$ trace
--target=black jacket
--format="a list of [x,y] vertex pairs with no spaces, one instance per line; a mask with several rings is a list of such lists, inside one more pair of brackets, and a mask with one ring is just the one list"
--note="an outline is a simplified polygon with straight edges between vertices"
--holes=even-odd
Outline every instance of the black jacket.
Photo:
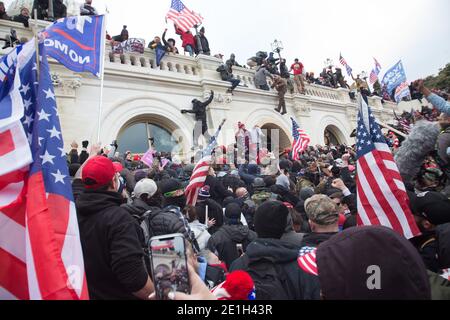
[[114,192],[86,191],[80,195],[76,201],[78,220],[86,274],[90,298],[105,300],[112,299],[117,300],[136,299],[132,292],[137,292],[145,286],[148,276],[143,260],[144,254],[139,237],[140,227],[132,217],[120,206],[122,199],[118,193]]
[[291,291],[290,295],[293,300],[320,300],[320,285],[318,277],[304,272],[298,265],[297,260],[300,247],[287,243],[277,239],[257,239],[248,246],[246,253],[232,264],[230,271],[241,270],[248,270],[248,263],[263,263],[268,260],[282,267],[290,283]]
[[[210,55],[211,49],[210,51],[209,43],[208,39],[205,36],[199,35],[197,37],[196,35],[196,40],[201,42],[200,43],[202,48],[203,54],[208,55]],[[199,54],[200,53],[197,49],[196,51],[198,51],[195,53]]]
[[228,269],[233,262],[240,256],[237,249],[237,244],[242,244],[242,248],[245,253],[248,245],[257,238],[256,232],[251,231],[248,227],[241,225],[223,225],[217,232],[212,235],[208,242],[207,247],[213,252],[217,252],[218,256],[221,261],[225,262]]
[[224,221],[224,215],[222,207],[218,203],[212,199],[208,199],[202,202],[197,202],[196,206],[197,214],[198,218],[201,223],[205,224],[206,209],[206,205],[208,205],[208,220],[214,219],[216,220],[216,224],[208,229],[209,233],[213,234],[223,225]]
[[225,187],[222,181],[216,177],[210,176],[208,175],[204,184],[210,186],[210,192],[211,198],[218,202],[220,204],[222,204],[223,200],[227,197],[234,196],[234,193],[226,188]]
[[328,240],[335,235],[337,234],[335,233],[319,233],[311,232],[313,233],[306,234],[304,235],[303,240],[303,246],[316,247],[317,247],[323,242]]
[[29,17],[24,16],[20,14],[15,16],[11,19],[16,22],[23,23],[25,27],[29,28]]

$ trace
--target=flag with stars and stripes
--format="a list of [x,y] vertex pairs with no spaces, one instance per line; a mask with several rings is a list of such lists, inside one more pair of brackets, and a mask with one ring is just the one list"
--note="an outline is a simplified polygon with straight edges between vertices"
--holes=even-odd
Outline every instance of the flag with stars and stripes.
[[378,80],[378,77],[381,71],[381,66],[379,62],[374,58],[373,57],[375,64],[375,68],[371,70],[370,78],[369,80],[372,85]]
[[294,161],[299,160],[300,158],[300,154],[304,152],[307,149],[311,139],[310,138],[308,134],[298,126],[297,122],[292,118],[291,119],[293,127],[293,137],[294,139],[292,147],[292,157]]
[[204,186],[208,173],[210,167],[213,159],[212,154],[217,145],[217,140],[225,120],[223,120],[215,134],[211,139],[209,144],[205,150],[203,150],[202,155],[203,155],[196,165],[190,178],[190,181],[188,185],[185,190],[186,201],[187,205],[191,205],[195,206],[198,196],[199,190]]
[[409,207],[409,201],[404,184],[392,154],[370,108],[364,100],[360,97],[360,108],[358,117],[357,140],[357,193],[358,225],[382,225],[393,229],[408,239],[420,234],[417,226]]
[[304,247],[300,249],[298,259],[297,257],[297,262],[300,268],[306,272],[313,275],[318,276],[318,269],[316,261],[316,256],[317,248],[313,247]]
[[179,0],[172,0],[171,7],[166,16],[166,18],[174,22],[176,26],[184,32],[186,32],[193,27],[202,23],[203,19],[200,15],[185,7],[183,3]]
[[351,68],[343,57],[341,53],[340,56],[339,60],[342,66],[343,65],[345,68],[346,66],[346,70],[349,77],[350,76],[352,75],[352,68]]
[[[28,148],[33,160],[19,169],[14,163],[7,164],[7,170],[0,178],[0,299],[63,300],[87,299],[88,295],[82,251],[75,207],[62,137],[55,96],[43,45],[39,45],[41,55],[38,69],[34,39],[20,47],[19,54],[2,58],[11,61],[9,70],[13,70],[0,84],[2,92],[17,90],[19,85],[20,99],[12,102],[15,108],[19,104],[23,114],[20,127],[15,128],[25,139],[8,139],[9,149]],[[0,109],[9,108],[11,99],[1,96]],[[0,161],[7,155],[6,151],[0,154]],[[13,86],[8,91],[8,84]]]

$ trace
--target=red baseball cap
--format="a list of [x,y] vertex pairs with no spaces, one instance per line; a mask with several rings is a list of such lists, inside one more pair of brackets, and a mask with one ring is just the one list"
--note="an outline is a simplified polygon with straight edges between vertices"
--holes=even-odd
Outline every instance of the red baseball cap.
[[117,172],[121,172],[123,169],[123,165],[119,162],[113,162],[113,165],[116,171]]
[[82,178],[86,188],[89,189],[97,189],[107,185],[113,178],[116,173],[119,172],[111,160],[103,156],[96,156],[88,161],[82,170]]

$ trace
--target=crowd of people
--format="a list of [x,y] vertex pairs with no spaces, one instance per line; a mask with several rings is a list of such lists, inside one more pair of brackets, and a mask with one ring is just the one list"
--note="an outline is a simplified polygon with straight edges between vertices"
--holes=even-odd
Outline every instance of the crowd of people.
[[[249,275],[255,288],[256,299],[450,299],[450,284],[448,270],[450,266],[450,182],[450,104],[423,86],[423,80],[413,84],[441,113],[436,123],[427,118],[413,123],[407,139],[402,142],[395,141],[391,132],[387,134],[410,199],[410,208],[421,234],[409,241],[389,228],[378,226],[358,227],[358,216],[356,175],[357,167],[355,146],[337,145],[311,146],[294,162],[291,150],[286,150],[278,157],[262,149],[254,160],[246,146],[252,142],[251,135],[237,135],[232,155],[244,150],[243,156],[227,157],[230,153],[224,146],[215,148],[204,186],[198,190],[196,204],[187,203],[185,192],[195,166],[195,161],[175,161],[170,153],[156,154],[152,167],[144,166],[138,155],[120,154],[116,142],[102,149],[99,145],[93,145],[88,155],[88,141],[83,141],[83,149],[79,155],[74,142],[68,159],[77,211],[89,291],[91,299],[154,299],[154,287],[149,266],[148,240],[154,236],[178,233],[184,234],[189,257],[189,276],[192,287],[191,295],[176,292],[169,295],[170,299],[217,299],[214,288],[223,286],[234,272],[243,271]],[[378,289],[376,281],[369,287],[367,268],[374,265],[380,268],[382,285]],[[434,141],[423,142],[428,132],[434,132]],[[245,124],[239,123],[240,131],[246,133]]]

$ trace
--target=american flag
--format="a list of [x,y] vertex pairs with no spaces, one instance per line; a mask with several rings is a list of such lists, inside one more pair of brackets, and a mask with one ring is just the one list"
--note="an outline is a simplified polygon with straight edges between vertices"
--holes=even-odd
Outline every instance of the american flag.
[[349,76],[352,75],[352,68],[348,65],[346,61],[343,57],[341,53],[340,56],[339,60],[341,64],[342,65],[346,67],[347,73]]
[[300,159],[300,154],[306,150],[310,142],[310,138],[309,136],[304,130],[300,129],[296,121],[292,118],[291,119],[293,127],[293,137],[294,139],[292,147],[292,157],[294,161]]
[[[4,57],[3,61],[16,61],[17,67],[11,66],[8,71],[13,70],[7,78],[14,79],[12,90],[20,89],[20,100],[13,100],[0,96],[0,113],[4,114],[5,109],[16,107],[17,102],[22,108],[21,130],[26,140],[10,140],[7,149],[2,142],[0,156],[0,163],[10,154],[27,147],[32,157],[30,164],[18,169],[11,163],[7,165],[9,172],[0,176],[0,299],[63,300],[88,299],[88,295],[82,251],[75,208],[63,144],[54,91],[44,50],[44,46],[40,44],[40,72],[38,77],[37,73],[35,44],[33,40],[15,50],[15,54]],[[7,91],[8,82],[4,80],[1,84],[1,92]]]
[[217,145],[217,139],[225,120],[224,120],[219,127],[215,135],[211,138],[211,142],[203,152],[203,156],[200,160],[196,165],[190,178],[189,184],[185,190],[186,201],[188,205],[195,205],[197,201],[199,190],[204,186],[208,173],[210,167],[212,163],[212,155],[213,151]]
[[381,71],[381,66],[379,62],[374,58],[373,58],[375,63],[375,67],[376,68],[372,69],[370,76],[370,83],[373,84],[378,80],[378,77]]
[[405,187],[396,164],[389,148],[377,122],[366,102],[360,96],[360,107],[358,119],[357,138],[357,191],[358,225],[382,225],[391,228],[409,239],[420,234],[418,228],[412,215],[408,204],[409,202]]
[[373,69],[370,74],[370,79],[369,77],[370,84],[374,85],[373,84],[378,80],[378,75],[375,70],[376,69]]
[[179,0],[172,0],[171,7],[166,16],[166,18],[174,22],[176,26],[184,32],[186,32],[191,28],[202,23],[203,19],[200,15],[185,7],[183,3]]
[[297,257],[297,262],[300,268],[306,272],[310,274],[312,274],[318,276],[318,270],[316,260],[316,256],[317,248],[311,247],[304,247],[300,249],[298,259]]

